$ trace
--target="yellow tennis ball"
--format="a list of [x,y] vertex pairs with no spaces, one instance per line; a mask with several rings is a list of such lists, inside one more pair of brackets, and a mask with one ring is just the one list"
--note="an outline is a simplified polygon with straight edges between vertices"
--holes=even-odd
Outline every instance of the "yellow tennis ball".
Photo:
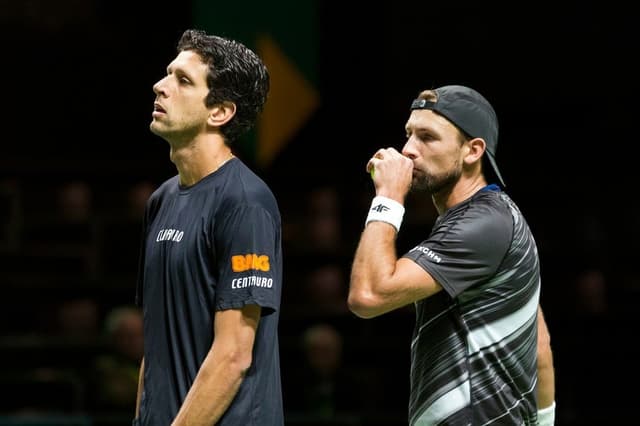
[[375,171],[375,167],[372,166],[370,169],[370,175],[372,179],[374,179]]

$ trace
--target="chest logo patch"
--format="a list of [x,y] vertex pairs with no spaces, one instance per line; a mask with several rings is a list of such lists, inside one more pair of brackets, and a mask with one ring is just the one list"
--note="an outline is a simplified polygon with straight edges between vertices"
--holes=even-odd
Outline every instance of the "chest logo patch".
[[156,239],[156,242],[167,241],[180,242],[184,236],[184,232],[176,229],[163,229],[158,232]]

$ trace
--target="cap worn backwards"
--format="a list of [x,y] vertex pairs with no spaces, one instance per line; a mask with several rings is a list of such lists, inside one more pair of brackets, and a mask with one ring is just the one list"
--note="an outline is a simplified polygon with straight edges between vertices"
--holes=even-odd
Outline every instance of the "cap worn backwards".
[[468,87],[457,85],[447,85],[434,90],[438,99],[434,102],[421,99],[414,100],[411,105],[411,110],[422,109],[432,110],[442,115],[470,136],[485,139],[487,158],[502,186],[506,186],[497,165],[495,157],[497,148],[498,136],[498,119],[492,106],[480,93]]

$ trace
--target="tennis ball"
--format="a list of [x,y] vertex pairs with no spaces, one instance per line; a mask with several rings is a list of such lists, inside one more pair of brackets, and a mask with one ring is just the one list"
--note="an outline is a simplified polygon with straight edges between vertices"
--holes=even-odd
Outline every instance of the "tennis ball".
[[372,166],[370,170],[370,175],[372,179],[374,179],[375,171],[375,167]]

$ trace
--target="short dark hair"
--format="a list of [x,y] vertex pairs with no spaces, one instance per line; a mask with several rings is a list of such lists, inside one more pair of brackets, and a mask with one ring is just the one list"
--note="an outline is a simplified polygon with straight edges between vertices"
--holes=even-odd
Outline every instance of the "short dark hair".
[[236,109],[235,116],[221,128],[226,143],[230,145],[239,137],[254,126],[258,115],[262,110],[265,104],[270,85],[270,77],[266,67],[258,55],[241,43],[227,38],[206,34],[203,30],[189,29],[184,32],[179,41],[177,47],[178,52],[187,50],[196,52],[209,67],[207,78],[207,83],[209,90],[204,104],[208,107],[227,101],[235,103]]

